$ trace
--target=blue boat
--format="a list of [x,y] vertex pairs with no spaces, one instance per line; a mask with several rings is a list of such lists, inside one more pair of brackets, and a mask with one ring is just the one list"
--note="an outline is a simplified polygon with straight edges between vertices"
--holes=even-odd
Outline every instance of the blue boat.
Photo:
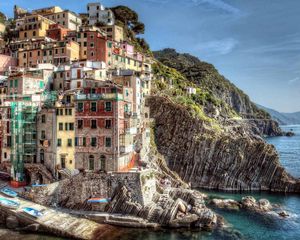
[[0,192],[5,195],[11,197],[17,197],[18,194],[14,191],[10,189],[6,188],[3,189],[2,188]]
[[43,216],[44,214],[40,211],[36,209],[30,207],[26,207],[22,209],[23,212],[33,217],[37,218]]
[[18,208],[20,205],[21,204],[17,202],[9,199],[4,198],[0,198],[0,205],[6,207],[14,209]]
[[92,198],[87,201],[89,203],[108,203],[110,200],[110,198]]
[[33,184],[32,187],[40,187],[47,186],[47,184]]

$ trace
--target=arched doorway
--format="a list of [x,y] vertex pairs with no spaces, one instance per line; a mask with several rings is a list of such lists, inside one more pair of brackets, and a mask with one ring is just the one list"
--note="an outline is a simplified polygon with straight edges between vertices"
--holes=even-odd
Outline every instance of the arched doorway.
[[106,157],[103,155],[101,155],[100,158],[100,170],[105,171],[106,169]]
[[89,167],[88,165],[89,169],[90,170],[92,170],[90,171],[94,170],[94,157],[95,156],[91,155],[89,157]]

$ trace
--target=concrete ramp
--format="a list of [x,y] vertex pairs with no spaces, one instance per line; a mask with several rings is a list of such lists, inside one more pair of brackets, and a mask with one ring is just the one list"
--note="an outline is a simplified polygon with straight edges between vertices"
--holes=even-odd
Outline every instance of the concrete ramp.
[[[11,198],[11,200],[17,201],[21,204],[17,209],[10,209],[4,206],[0,206],[0,210],[3,217],[15,216],[19,222],[20,229],[22,227],[29,228],[31,225],[36,227],[38,231],[44,232],[52,234],[63,237],[66,237],[74,239],[95,239],[101,237],[96,235],[97,232],[104,233],[107,229],[107,225],[101,224],[95,222],[84,218],[80,218],[72,215],[66,212],[63,212],[24,200],[20,198]],[[31,207],[43,212],[45,214],[38,218],[31,217],[31,216],[21,211],[25,207]]]

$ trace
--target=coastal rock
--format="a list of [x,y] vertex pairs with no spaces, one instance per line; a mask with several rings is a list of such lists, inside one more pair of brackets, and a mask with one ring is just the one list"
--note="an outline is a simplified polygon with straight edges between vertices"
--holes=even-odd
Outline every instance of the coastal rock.
[[290,215],[285,211],[281,211],[283,212],[279,212],[278,215],[284,218],[288,217]]
[[285,134],[288,138],[289,137],[295,136],[295,133],[293,132],[288,132]]
[[18,218],[14,216],[11,215],[7,217],[6,220],[6,227],[9,229],[16,229],[19,225]]
[[150,108],[150,112],[151,116],[155,121],[154,131],[156,144],[159,152],[164,156],[170,169],[178,173],[182,180],[191,184],[192,188],[202,188],[226,190],[263,190],[287,192],[300,192],[300,181],[288,174],[280,164],[278,154],[274,146],[267,144],[259,135],[253,134],[253,131],[249,131],[249,124],[243,122],[221,126],[217,129],[203,120],[192,116],[184,107],[175,103],[164,97],[153,96],[148,98],[147,104]]
[[210,202],[210,204],[218,208],[230,210],[240,210],[241,206],[242,205],[238,202],[234,200],[230,199],[212,199]]

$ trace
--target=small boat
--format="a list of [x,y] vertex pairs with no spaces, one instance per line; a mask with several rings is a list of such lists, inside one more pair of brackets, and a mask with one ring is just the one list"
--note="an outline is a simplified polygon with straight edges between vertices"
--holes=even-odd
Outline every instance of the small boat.
[[0,192],[5,195],[11,197],[17,197],[18,194],[14,191],[8,188],[3,188],[5,189],[1,189]]
[[47,186],[47,184],[32,184],[32,187],[40,187]]
[[91,198],[86,202],[91,203],[107,203],[112,199],[108,198]]
[[9,199],[4,198],[0,198],[0,205],[8,208],[15,209],[19,207],[20,205],[21,204],[17,202]]
[[37,218],[43,216],[44,214],[40,211],[36,209],[30,207],[26,207],[22,209],[23,212],[33,217]]

